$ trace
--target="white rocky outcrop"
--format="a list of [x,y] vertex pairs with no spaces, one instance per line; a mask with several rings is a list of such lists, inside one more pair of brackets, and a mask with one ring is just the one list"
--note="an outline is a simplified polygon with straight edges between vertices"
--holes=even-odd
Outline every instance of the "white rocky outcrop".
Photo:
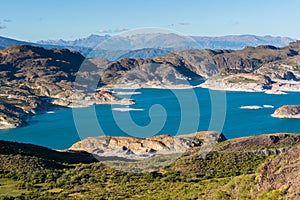
[[200,146],[205,143],[209,143],[214,141],[218,142],[226,140],[225,136],[217,132],[211,131],[205,131],[203,132],[196,132],[196,133],[177,136],[163,135],[155,136],[148,138],[123,137],[119,136],[108,136],[90,137],[76,143],[71,146],[69,150],[82,150],[102,157],[109,156],[113,156],[127,158],[144,158],[151,157],[154,155],[161,155],[177,153],[182,153],[186,151],[190,148],[196,146]]

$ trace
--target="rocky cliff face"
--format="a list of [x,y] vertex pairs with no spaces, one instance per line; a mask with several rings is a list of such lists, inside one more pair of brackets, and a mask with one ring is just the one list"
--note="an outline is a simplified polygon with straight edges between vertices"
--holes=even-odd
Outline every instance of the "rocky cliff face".
[[300,105],[286,105],[284,106],[283,106],[275,110],[275,111],[272,115],[273,117],[282,118],[300,118]]
[[183,153],[192,147],[201,146],[205,143],[214,141],[217,142],[225,141],[226,140],[225,136],[219,133],[215,132],[197,132],[197,133],[178,136],[163,135],[150,137],[145,139],[141,138],[127,137],[113,137],[105,136],[93,137],[87,138],[74,144],[69,150],[79,150],[86,151],[101,157],[113,156],[121,158],[144,158],[151,157],[157,155],[163,155],[170,154]]

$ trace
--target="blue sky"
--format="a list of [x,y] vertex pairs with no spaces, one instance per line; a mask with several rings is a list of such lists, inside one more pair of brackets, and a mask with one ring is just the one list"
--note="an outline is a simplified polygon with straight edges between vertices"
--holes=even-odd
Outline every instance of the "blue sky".
[[115,34],[122,30],[149,27],[155,27],[172,29],[188,35],[211,36],[246,34],[285,36],[296,38],[300,38],[300,0],[294,0],[193,0],[102,0],[50,0],[46,1],[38,0],[0,0],[0,35],[2,36],[31,41],[46,39],[73,39],[85,37],[91,34]]

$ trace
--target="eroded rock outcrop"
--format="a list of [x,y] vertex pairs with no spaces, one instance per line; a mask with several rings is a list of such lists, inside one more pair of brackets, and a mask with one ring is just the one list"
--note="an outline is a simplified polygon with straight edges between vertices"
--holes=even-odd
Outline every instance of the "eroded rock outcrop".
[[197,146],[202,146],[204,143],[213,141],[218,142],[225,141],[226,139],[224,135],[217,132],[212,132],[209,131],[205,132],[198,132],[196,133],[177,136],[163,135],[155,136],[148,138],[120,137],[114,136],[108,136],[90,137],[76,143],[69,150],[83,150],[101,157],[106,156],[112,156],[130,158],[137,158],[150,157],[154,155],[160,155],[176,153],[182,153],[188,150],[189,148]]

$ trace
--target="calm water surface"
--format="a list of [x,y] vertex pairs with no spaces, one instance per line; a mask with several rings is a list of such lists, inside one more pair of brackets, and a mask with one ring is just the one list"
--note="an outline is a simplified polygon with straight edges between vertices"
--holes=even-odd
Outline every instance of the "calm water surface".
[[[227,138],[234,138],[238,137],[265,133],[284,132],[291,132],[300,133],[300,119],[277,119],[270,116],[275,109],[286,104],[300,104],[300,93],[289,93],[286,95],[270,95],[262,93],[228,92],[219,92],[215,91],[210,94],[210,90],[199,88],[194,89],[171,90],[155,89],[139,89],[134,91],[142,93],[130,96],[136,100],[136,104],[128,107],[120,105],[98,105],[87,108],[70,109],[56,110],[52,112],[34,116],[29,121],[29,126],[14,129],[4,130],[0,130],[0,139],[5,140],[36,144],[56,149],[65,149],[81,139],[91,136],[105,135],[116,136],[131,136],[146,137],[156,134],[169,134],[173,135],[189,133],[208,129],[222,131]],[[258,110],[241,109],[240,107],[250,105],[271,105],[275,108],[262,108]],[[114,111],[114,108],[137,109],[127,112]],[[153,108],[149,115],[152,106]]]

